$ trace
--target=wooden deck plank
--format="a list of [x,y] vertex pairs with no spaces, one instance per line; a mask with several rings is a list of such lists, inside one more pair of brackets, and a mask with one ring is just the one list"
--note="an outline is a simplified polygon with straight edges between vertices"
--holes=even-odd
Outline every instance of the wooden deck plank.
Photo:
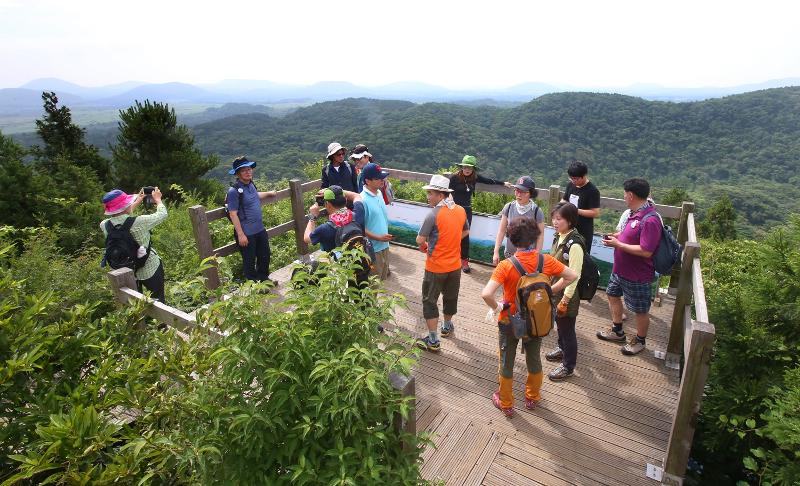
[[[592,302],[582,302],[576,325],[578,360],[575,377],[557,384],[546,379],[542,388],[543,400],[534,411],[527,411],[517,399],[515,417],[507,420],[491,403],[490,397],[497,387],[497,326],[483,321],[487,309],[479,295],[494,268],[474,263],[470,275],[462,275],[455,336],[443,340],[440,354],[423,352],[417,368],[417,431],[430,433],[432,444],[422,452],[422,477],[442,480],[449,485],[557,485],[572,484],[649,486],[657,484],[644,476],[646,463],[661,464],[678,396],[680,372],[665,368],[663,361],[655,358],[652,351],[666,349],[673,303],[667,298],[662,306],[651,308],[651,322],[646,351],[632,358],[619,353],[620,344],[597,340],[596,331],[611,325],[606,295],[600,291]],[[385,291],[406,296],[406,307],[395,309],[393,321],[386,330],[419,337],[427,332],[422,316],[421,287],[424,271],[424,255],[415,250],[391,246],[391,275],[384,283]],[[514,395],[523,397],[526,369],[523,357],[519,355],[514,370]],[[542,341],[542,354],[555,347],[558,333],[554,331]],[[281,269],[271,276],[284,283],[289,277],[289,269]],[[542,358],[542,369],[545,374],[557,365]],[[631,318],[623,326],[629,333],[635,329]]]

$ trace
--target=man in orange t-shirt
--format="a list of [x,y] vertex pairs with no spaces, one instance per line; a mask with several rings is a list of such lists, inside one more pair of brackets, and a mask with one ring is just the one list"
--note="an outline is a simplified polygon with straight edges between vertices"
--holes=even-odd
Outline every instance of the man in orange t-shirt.
[[[513,368],[519,339],[515,338],[507,316],[516,312],[516,287],[521,276],[509,258],[499,263],[482,292],[481,296],[490,309],[486,317],[487,322],[497,322],[499,333],[499,390],[493,394],[492,399],[494,405],[509,417],[513,416]],[[528,273],[536,271],[540,253],[535,248],[540,231],[536,222],[528,217],[511,220],[507,229],[507,236],[516,249],[514,256]],[[540,391],[543,378],[540,354],[541,337],[532,337],[523,341],[528,373],[525,392],[525,405],[530,411],[541,398]],[[557,294],[578,277],[576,272],[549,255],[543,255],[544,261],[542,272],[549,277],[561,277],[552,287],[553,294]],[[495,292],[502,284],[504,296],[499,304],[495,299]]]
[[440,344],[437,332],[439,314],[437,300],[442,295],[444,320],[441,331],[442,337],[450,337],[454,331],[452,317],[456,314],[461,272],[461,240],[469,234],[469,226],[464,208],[456,204],[450,196],[449,179],[441,175],[434,175],[431,179],[430,184],[423,187],[427,194],[428,204],[433,208],[424,221],[419,231],[416,241],[421,251],[427,253],[422,289],[423,313],[429,333],[425,337],[418,339],[417,344],[428,351],[439,352]]

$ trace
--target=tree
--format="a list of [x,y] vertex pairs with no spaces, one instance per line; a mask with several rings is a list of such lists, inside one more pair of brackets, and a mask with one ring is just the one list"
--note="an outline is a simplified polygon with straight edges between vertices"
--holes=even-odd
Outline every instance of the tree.
[[727,195],[723,195],[708,211],[705,217],[700,223],[700,236],[719,241],[733,240],[737,238],[737,232],[735,224],[738,215],[730,199]]
[[676,187],[668,190],[660,200],[663,204],[670,205],[681,206],[684,201],[691,201],[693,200],[689,194],[685,189]]
[[36,148],[34,152],[41,164],[49,169],[53,168],[55,159],[60,156],[69,160],[75,165],[89,168],[93,170],[100,181],[108,181],[110,174],[110,166],[108,161],[100,155],[97,148],[84,142],[85,133],[84,129],[72,123],[70,110],[67,106],[58,107],[58,98],[54,92],[42,92],[42,98],[46,115],[42,120],[36,120],[37,132],[45,144],[44,148]]
[[33,212],[35,205],[33,198],[36,193],[35,174],[31,168],[23,163],[23,158],[27,152],[22,147],[14,142],[11,138],[3,136],[0,131],[0,224],[6,224],[18,227],[34,226],[34,217]]
[[117,144],[113,149],[113,161],[115,173],[120,187],[129,191],[135,191],[144,186],[155,185],[165,190],[172,184],[177,184],[187,189],[195,189],[203,187],[200,178],[217,165],[218,159],[215,155],[204,157],[194,146],[194,137],[186,125],[178,125],[175,111],[166,104],[146,100],[143,104],[137,100],[134,106],[120,112],[119,133],[117,137]]

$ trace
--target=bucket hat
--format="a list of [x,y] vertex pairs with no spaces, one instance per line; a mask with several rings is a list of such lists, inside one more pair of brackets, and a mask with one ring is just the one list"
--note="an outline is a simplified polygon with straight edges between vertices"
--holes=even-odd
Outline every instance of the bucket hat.
[[102,200],[105,210],[104,215],[109,216],[114,215],[122,212],[132,205],[137,196],[134,195],[129,195],[123,191],[118,189],[113,190],[108,192],[103,196]]
[[233,162],[232,167],[229,171],[229,175],[235,175],[238,170],[244,167],[251,167],[255,168],[257,164],[253,161],[249,161],[246,157],[242,156],[243,157],[237,157]]
[[472,169],[477,171],[478,169],[476,157],[471,155],[465,155],[462,160],[461,163],[455,164],[461,167],[471,167]]
[[337,142],[333,142],[328,145],[328,151],[326,157],[326,158],[330,158],[332,155],[341,150],[345,150],[346,152],[346,148],[341,145],[341,144]]
[[423,190],[433,190],[443,192],[453,192],[453,190],[449,188],[450,180],[446,177],[437,173],[436,175],[433,175],[428,185],[422,187]]

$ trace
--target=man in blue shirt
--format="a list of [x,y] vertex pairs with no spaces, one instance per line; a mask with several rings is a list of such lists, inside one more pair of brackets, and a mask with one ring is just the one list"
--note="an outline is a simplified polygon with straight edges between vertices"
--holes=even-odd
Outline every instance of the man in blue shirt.
[[265,203],[268,198],[277,196],[275,191],[259,192],[253,183],[253,170],[256,166],[256,162],[250,161],[244,156],[239,156],[233,162],[233,168],[229,171],[229,175],[236,175],[237,180],[229,190],[226,196],[226,203],[231,221],[234,226],[234,235],[242,256],[243,264],[243,272],[246,279],[253,281],[264,281],[269,279],[270,250],[267,232],[264,225],[261,205]]
[[[308,221],[303,240],[308,244],[319,244],[323,251],[329,252],[336,247],[335,238],[337,228],[354,221],[363,228],[365,217],[364,205],[360,196],[352,191],[344,191],[340,186],[334,185],[321,191],[324,202],[324,208],[329,216],[329,221],[317,227],[316,220],[320,215],[321,209],[316,202],[309,208],[309,213],[306,217]],[[353,204],[353,210],[347,209],[346,204],[349,199]]]
[[365,214],[365,235],[371,240],[375,254],[375,260],[373,264],[372,274],[377,276],[384,281],[389,275],[389,243],[394,237],[388,233],[388,214],[386,206],[381,190],[384,180],[388,176],[388,172],[382,170],[380,166],[374,163],[369,163],[364,166],[361,173],[364,181],[364,186],[361,195],[364,204]]

